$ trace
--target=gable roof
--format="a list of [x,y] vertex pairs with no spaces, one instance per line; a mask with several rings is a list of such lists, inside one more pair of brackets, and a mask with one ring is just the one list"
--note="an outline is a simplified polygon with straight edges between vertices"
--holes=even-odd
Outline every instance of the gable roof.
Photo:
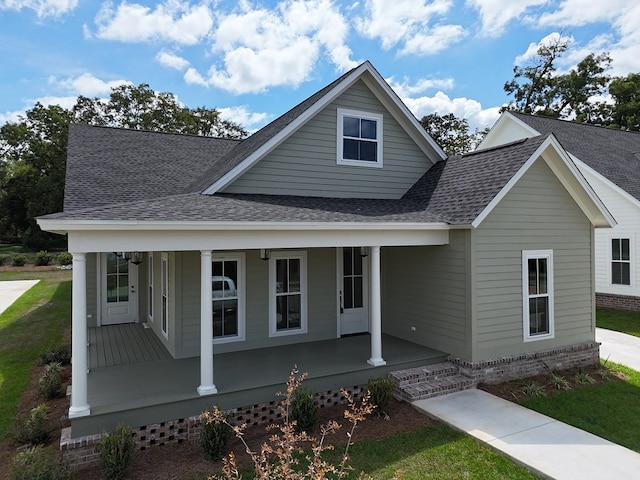
[[212,194],[220,191],[288,138],[303,125],[357,81],[362,79],[375,95],[429,158],[443,159],[447,157],[440,147],[430,136],[370,62],[366,61],[343,75],[266,126],[246,139],[219,162],[203,175],[202,179],[190,184],[188,191],[200,191],[205,194]]
[[553,133],[562,144],[565,149],[589,167],[640,201],[640,133],[620,130],[540,116],[536,116],[512,112],[505,112],[517,121],[521,122],[529,127],[537,134]]
[[69,128],[67,163],[65,186],[64,210],[68,211],[112,204],[119,200],[129,202],[156,198],[183,192],[192,180],[201,176],[220,158],[236,146],[239,141],[225,139],[135,130],[72,124]]

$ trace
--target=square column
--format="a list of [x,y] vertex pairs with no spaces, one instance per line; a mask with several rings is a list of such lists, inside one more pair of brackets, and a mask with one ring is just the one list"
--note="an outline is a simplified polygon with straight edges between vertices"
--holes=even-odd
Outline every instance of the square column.
[[370,365],[377,366],[386,365],[386,361],[382,358],[381,305],[381,277],[380,246],[372,246],[370,249],[370,293],[371,346],[371,358],[367,361]]
[[213,316],[212,303],[213,299],[212,286],[212,250],[201,250],[201,330],[200,334],[201,338],[200,359],[200,385],[197,389],[198,394],[202,396],[209,395],[217,393],[217,389],[214,383],[213,376]]
[[88,403],[87,375],[88,369],[86,307],[86,253],[72,253],[73,258],[72,263],[72,370],[71,399],[69,411],[69,418],[76,418],[90,415],[90,407]]

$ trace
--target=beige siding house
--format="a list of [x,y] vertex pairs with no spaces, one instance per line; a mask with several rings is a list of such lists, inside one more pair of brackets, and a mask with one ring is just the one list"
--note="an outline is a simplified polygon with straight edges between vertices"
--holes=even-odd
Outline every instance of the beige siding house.
[[263,420],[294,363],[309,374],[308,385],[328,404],[342,386],[357,391],[371,377],[391,374],[398,382],[397,397],[411,399],[400,381],[418,377],[424,366],[445,363],[467,386],[542,370],[542,361],[555,368],[597,362],[599,349],[594,340],[594,230],[616,223],[554,135],[541,135],[447,159],[372,65],[366,61],[245,140],[237,141],[77,125],[70,126],[65,211],[39,218],[42,229],[66,234],[73,257],[73,371],[69,438],[76,439],[124,422],[133,426],[180,425],[212,404]]

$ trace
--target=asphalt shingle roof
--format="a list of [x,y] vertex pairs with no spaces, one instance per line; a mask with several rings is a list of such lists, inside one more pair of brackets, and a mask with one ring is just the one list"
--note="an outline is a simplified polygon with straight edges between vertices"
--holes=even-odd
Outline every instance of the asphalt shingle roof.
[[196,178],[200,178],[215,162],[238,144],[238,140],[233,140],[102,127],[75,124],[70,126],[69,132],[64,211],[111,204],[121,201],[131,202],[180,193]]
[[582,161],[597,172],[604,176],[631,195],[640,201],[640,133],[606,128],[599,126],[578,123],[541,116],[535,116],[511,112],[510,113],[542,134],[553,133],[567,151]]

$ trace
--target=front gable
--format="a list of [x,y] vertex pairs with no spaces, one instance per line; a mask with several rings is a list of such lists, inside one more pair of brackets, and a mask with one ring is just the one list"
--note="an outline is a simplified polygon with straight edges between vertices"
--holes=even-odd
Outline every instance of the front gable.
[[[398,199],[439,159],[427,156],[405,129],[362,80],[358,80],[350,87],[303,125],[294,133],[238,178],[223,189],[224,193],[314,196],[346,198],[375,198]],[[340,115],[344,112],[355,115],[368,116],[381,120],[380,138],[375,138],[381,145],[381,153],[375,162],[352,162],[348,164],[340,163],[338,156],[342,140],[340,136],[339,123]]]

